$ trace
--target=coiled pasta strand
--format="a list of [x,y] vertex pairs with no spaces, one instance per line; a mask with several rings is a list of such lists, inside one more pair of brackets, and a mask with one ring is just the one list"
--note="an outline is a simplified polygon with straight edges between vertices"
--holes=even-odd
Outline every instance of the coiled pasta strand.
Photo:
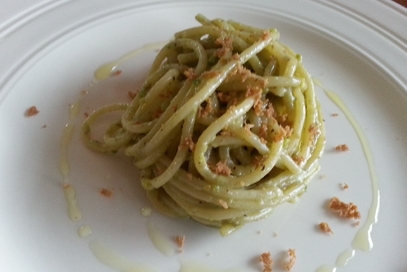
[[[236,22],[219,19],[210,20],[200,14],[195,17],[202,25],[175,33],[174,39],[161,49],[152,65],[148,76],[137,95],[130,104],[121,104],[103,107],[90,115],[84,123],[82,133],[84,142],[95,151],[113,153],[122,149],[126,155],[134,159],[134,163],[140,170],[140,179],[152,204],[160,211],[171,216],[189,217],[204,224],[217,227],[227,226],[238,227],[243,224],[266,217],[281,203],[295,199],[302,195],[310,181],[320,169],[319,160],[325,147],[325,129],[320,106],[310,76],[303,65],[301,56],[279,41],[280,34],[274,29],[261,29]],[[122,118],[107,128],[102,142],[92,139],[92,127],[99,117],[114,111],[123,111]]]

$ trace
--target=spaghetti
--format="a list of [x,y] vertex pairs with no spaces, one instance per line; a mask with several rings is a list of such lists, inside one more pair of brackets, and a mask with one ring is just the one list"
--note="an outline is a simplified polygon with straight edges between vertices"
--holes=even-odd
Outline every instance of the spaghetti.
[[[155,208],[170,216],[190,217],[204,224],[217,227],[226,226],[236,227],[246,223],[266,217],[275,207],[284,202],[294,200],[305,191],[307,185],[320,168],[319,163],[325,144],[325,131],[320,106],[315,94],[312,80],[302,64],[301,56],[279,41],[279,32],[274,29],[260,29],[232,21],[210,20],[198,14],[195,19],[202,25],[177,32],[171,41],[159,51],[146,80],[130,104],[114,104],[98,109],[85,120],[81,131],[84,141],[89,148],[99,152],[114,153],[122,149],[126,155],[132,157],[135,165],[140,171],[141,182]],[[101,142],[91,137],[92,125],[102,116],[116,111],[123,111],[122,118],[108,127]]]

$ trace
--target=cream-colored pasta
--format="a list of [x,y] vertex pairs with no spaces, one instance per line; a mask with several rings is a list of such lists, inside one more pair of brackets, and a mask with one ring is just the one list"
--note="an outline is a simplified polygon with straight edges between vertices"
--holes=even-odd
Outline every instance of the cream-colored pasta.
[[[122,149],[126,155],[132,157],[136,166],[140,169],[140,180],[154,206],[163,213],[173,216],[191,217],[201,223],[213,226],[236,226],[266,217],[279,204],[294,199],[303,193],[311,179],[319,169],[319,159],[325,146],[325,132],[320,106],[316,97],[312,80],[303,65],[301,57],[279,41],[279,32],[274,29],[260,29],[235,22],[218,19],[210,20],[198,14],[197,19],[202,25],[178,32],[170,42],[160,50],[143,85],[136,96],[130,104],[116,104],[99,109],[89,116],[83,125],[82,136],[88,147],[99,152],[113,153]],[[114,111],[123,111],[122,118],[107,129],[102,142],[91,138],[92,126],[99,117]]]

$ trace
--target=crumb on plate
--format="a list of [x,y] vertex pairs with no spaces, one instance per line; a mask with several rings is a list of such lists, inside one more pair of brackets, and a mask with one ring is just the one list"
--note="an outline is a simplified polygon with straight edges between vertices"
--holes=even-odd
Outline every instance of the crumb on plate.
[[103,188],[102,190],[101,188],[100,194],[107,197],[111,197],[113,193],[112,191],[105,188]]
[[325,222],[321,222],[318,226],[319,226],[319,229],[325,233],[332,234],[333,234],[333,233],[329,225],[327,225],[329,224]]
[[289,260],[285,267],[286,271],[291,271],[291,270],[295,263],[296,259],[296,254],[295,249],[288,249],[287,253],[288,251]]
[[259,261],[263,264],[263,268],[262,272],[272,272],[272,267],[273,261],[271,257],[271,253],[269,252],[265,252],[263,253],[262,253],[259,259]]
[[350,219],[360,219],[361,215],[359,211],[358,212],[358,207],[352,203],[352,202],[348,204],[341,201],[336,197],[334,197],[330,200],[329,205],[329,207],[332,211],[336,213],[341,217],[347,218]]
[[26,117],[30,117],[38,114],[39,112],[39,110],[35,107],[37,106],[32,106],[26,110],[25,115]]
[[178,247],[180,252],[183,252],[183,248],[185,243],[185,236],[176,236],[175,239],[175,241]]
[[336,145],[335,150],[340,151],[348,151],[349,149],[349,148],[346,144],[342,144],[337,146]]

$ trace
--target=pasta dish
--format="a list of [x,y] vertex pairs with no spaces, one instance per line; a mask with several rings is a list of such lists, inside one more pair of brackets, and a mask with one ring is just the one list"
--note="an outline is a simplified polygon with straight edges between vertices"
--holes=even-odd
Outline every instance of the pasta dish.
[[[218,19],[210,20],[199,14],[196,18],[200,25],[174,34],[174,38],[158,52],[145,81],[131,103],[108,105],[93,112],[85,121],[82,128],[82,137],[89,148],[98,152],[115,153],[121,150],[133,159],[140,172],[140,180],[153,206],[163,213],[171,216],[190,217],[199,222],[216,227],[229,226],[233,228],[266,217],[280,204],[289,201],[294,201],[305,192],[307,185],[320,168],[319,163],[325,144],[325,132],[323,118],[312,80],[303,65],[301,56],[279,41],[279,32],[275,29],[261,29],[233,21]],[[121,119],[107,127],[101,142],[92,137],[92,128],[101,116],[122,110]]]

